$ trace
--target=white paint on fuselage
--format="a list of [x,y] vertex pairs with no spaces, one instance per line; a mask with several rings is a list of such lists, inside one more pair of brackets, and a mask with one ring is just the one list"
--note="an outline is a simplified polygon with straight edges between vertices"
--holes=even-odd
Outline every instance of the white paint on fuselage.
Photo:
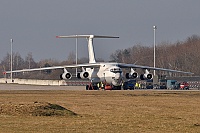
[[98,82],[106,82],[108,84],[116,86],[122,85],[121,84],[123,76],[123,74],[121,68],[117,66],[117,63],[101,63],[100,67],[98,68],[87,68],[86,71],[88,71],[90,73],[90,77],[89,78],[93,83]]

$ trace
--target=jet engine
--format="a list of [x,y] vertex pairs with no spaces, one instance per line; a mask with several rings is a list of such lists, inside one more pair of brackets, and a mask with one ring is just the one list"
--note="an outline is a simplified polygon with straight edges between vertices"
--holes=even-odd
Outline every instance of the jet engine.
[[71,79],[72,75],[72,74],[68,72],[64,72],[64,73],[60,75],[60,79]]
[[152,79],[153,75],[152,77],[152,74],[141,74],[140,77],[141,80],[149,79],[148,80]]
[[89,73],[86,71],[85,71],[78,73],[77,76],[79,79],[84,79],[89,77]]
[[145,73],[146,74],[141,74],[140,77],[141,80],[145,80],[145,79],[149,80],[153,78],[153,75],[150,73],[149,72],[146,68]]
[[130,73],[126,73],[126,78],[129,79],[134,79],[138,77],[138,73],[132,68],[131,67],[131,72]]
[[139,73],[136,72],[132,73],[126,73],[126,78],[129,79],[133,79],[137,78],[138,74]]

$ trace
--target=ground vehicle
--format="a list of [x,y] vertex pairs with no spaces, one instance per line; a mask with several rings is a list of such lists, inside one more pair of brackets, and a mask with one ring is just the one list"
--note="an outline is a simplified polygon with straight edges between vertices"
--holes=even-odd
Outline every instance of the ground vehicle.
[[160,84],[159,88],[162,89],[179,89],[180,87],[179,83],[175,80],[170,80],[162,79],[161,81],[160,79]]
[[185,82],[180,83],[180,89],[185,90],[189,90],[189,84],[188,83],[184,81]]
[[167,80],[167,89],[179,89],[179,86],[176,80]]
[[153,89],[153,80],[147,80],[146,83],[146,89]]
[[176,89],[176,90],[180,89],[185,90],[189,90],[189,84],[186,82],[185,81],[180,83],[181,82],[177,82],[177,80],[160,80],[160,89]]
[[86,85],[86,90],[99,90],[99,89],[97,85],[98,84],[93,83],[93,84]]
[[159,81],[159,88],[162,89],[167,89],[167,80],[165,79],[163,79]]
[[104,84],[100,82],[101,83],[95,83],[87,85],[86,86],[86,90],[121,90],[121,85],[120,87],[116,86],[118,87],[115,86],[112,86],[108,84],[105,84],[104,86]]
[[136,82],[136,80],[129,80],[123,83],[123,88],[124,90],[131,89],[129,90],[134,90]]

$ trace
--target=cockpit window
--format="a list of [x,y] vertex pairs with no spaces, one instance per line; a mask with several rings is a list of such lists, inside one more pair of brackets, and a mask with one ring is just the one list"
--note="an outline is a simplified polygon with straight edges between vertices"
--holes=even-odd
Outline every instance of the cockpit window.
[[113,68],[109,70],[112,72],[115,73],[122,73],[122,72],[121,68]]

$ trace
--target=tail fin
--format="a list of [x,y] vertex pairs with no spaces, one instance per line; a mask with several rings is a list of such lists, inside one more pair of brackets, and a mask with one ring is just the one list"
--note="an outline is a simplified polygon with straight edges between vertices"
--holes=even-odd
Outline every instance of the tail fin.
[[56,36],[56,38],[84,38],[88,39],[88,47],[89,59],[89,63],[96,63],[94,51],[93,44],[93,38],[118,38],[120,37],[108,36],[103,36],[89,35],[72,35],[70,36]]

